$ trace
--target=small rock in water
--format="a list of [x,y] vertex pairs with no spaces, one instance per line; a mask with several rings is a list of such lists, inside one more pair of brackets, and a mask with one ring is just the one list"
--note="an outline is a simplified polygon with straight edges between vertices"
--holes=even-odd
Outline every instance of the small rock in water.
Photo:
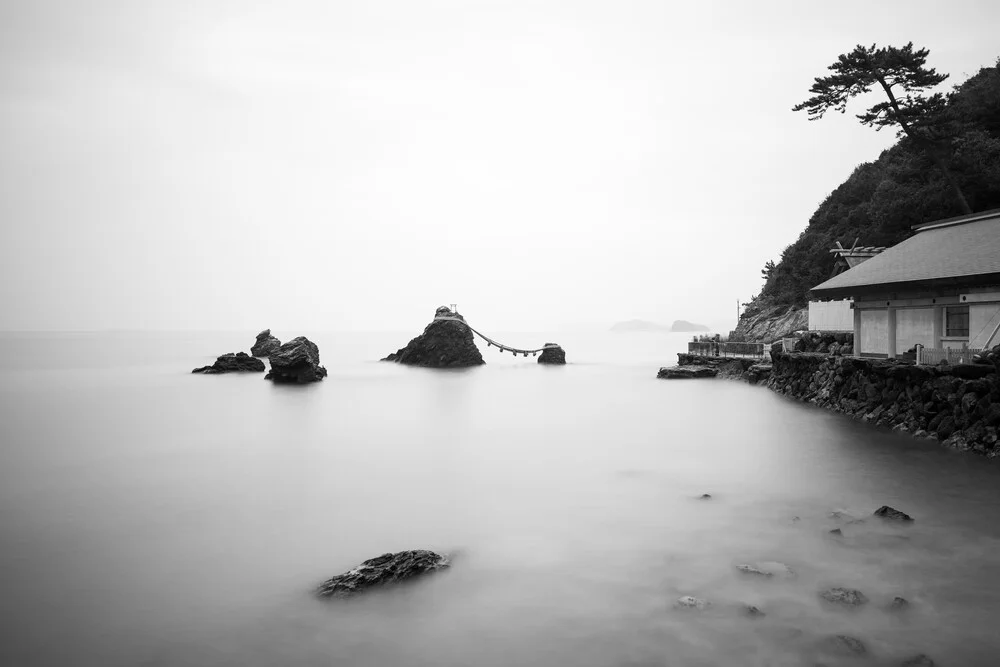
[[750,564],[736,564],[736,569],[742,573],[747,574],[768,577],[772,577],[773,573],[764,571]]
[[847,635],[835,635],[824,639],[821,644],[821,648],[831,653],[846,656],[857,656],[864,655],[867,651],[865,646],[861,640]]
[[849,524],[864,522],[864,518],[859,517],[849,512],[842,510],[836,510],[831,512],[829,516],[834,519],[843,521]]
[[691,596],[682,596],[675,601],[675,606],[679,608],[703,610],[708,607],[708,602],[702,599]]
[[833,587],[820,593],[821,597],[829,602],[849,606],[860,606],[867,603],[868,599],[863,593],[858,590],[839,587]]
[[255,342],[251,348],[251,355],[255,357],[267,357],[281,346],[281,341],[275,337],[271,335],[270,329],[266,329],[257,334]]
[[882,518],[903,521],[913,521],[912,517],[911,517],[905,513],[888,506],[882,506],[872,514]]
[[564,350],[557,343],[545,343],[537,363],[541,364],[566,365],[566,355]]
[[704,500],[710,499],[713,497],[709,494],[707,493],[700,495],[699,499]]
[[746,604],[743,607],[744,614],[750,617],[762,617],[767,615],[761,609],[754,605]]
[[318,347],[315,343],[304,337],[297,337],[282,345],[269,355],[269,360],[271,368],[265,378],[278,383],[296,383],[301,384],[319,381],[328,375],[326,369],[320,365],[320,359]]
[[894,597],[889,606],[891,610],[900,611],[906,609],[910,606],[910,602],[906,599],[899,596]]
[[842,536],[843,534],[841,529],[840,528],[836,528],[831,530],[828,532],[832,535],[838,536]]
[[367,560],[349,571],[328,580],[317,588],[316,594],[321,597],[348,597],[372,588],[400,582],[425,573],[449,567],[450,563],[447,558],[428,550],[411,550],[394,553],[386,553],[378,557]]
[[925,654],[919,654],[903,661],[900,665],[900,667],[935,667],[936,663],[929,657]]

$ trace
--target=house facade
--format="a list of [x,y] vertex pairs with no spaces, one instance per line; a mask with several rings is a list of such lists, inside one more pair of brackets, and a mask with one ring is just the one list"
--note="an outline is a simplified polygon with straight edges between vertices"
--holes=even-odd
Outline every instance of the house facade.
[[[852,299],[855,356],[896,357],[921,345],[930,362],[951,357],[953,350],[971,352],[1000,343],[1000,209],[915,226],[912,237],[831,278],[810,291],[811,297],[819,302]],[[956,357],[961,360],[967,356],[963,352]]]

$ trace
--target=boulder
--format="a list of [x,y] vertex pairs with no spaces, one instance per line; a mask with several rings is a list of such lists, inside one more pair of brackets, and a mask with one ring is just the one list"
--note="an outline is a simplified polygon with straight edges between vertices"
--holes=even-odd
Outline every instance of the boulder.
[[265,377],[277,383],[294,383],[301,384],[319,381],[326,377],[327,373],[326,369],[320,365],[320,357],[317,345],[305,337],[297,337],[282,345],[269,356],[271,370]]
[[446,568],[451,564],[448,558],[427,550],[410,550],[396,553],[387,553],[365,561],[347,572],[336,576],[322,583],[316,590],[316,594],[321,597],[349,597],[370,589],[400,582],[430,572]]
[[835,635],[828,637],[821,641],[821,649],[832,654],[844,656],[858,656],[863,655],[868,651],[861,640],[847,635]]
[[191,373],[210,374],[218,374],[232,372],[262,372],[266,369],[263,362],[242,352],[236,353],[229,353],[219,356],[213,365],[193,369]]
[[544,347],[538,359],[538,363],[543,364],[547,364],[562,365],[566,363],[566,357],[565,352],[557,343],[545,343]]
[[673,366],[673,367],[661,367],[656,377],[663,379],[680,379],[703,378],[710,378],[715,377],[718,373],[718,369],[710,366]]
[[889,506],[882,506],[873,513],[872,515],[887,519],[902,521],[913,521],[912,517],[904,513]]
[[270,329],[266,329],[257,334],[255,342],[250,350],[252,356],[257,357],[267,357],[278,349],[281,345],[281,341],[275,337],[271,335]]
[[452,368],[477,366],[485,363],[479,350],[474,342],[473,333],[461,315],[445,307],[439,307],[436,312],[434,320],[426,326],[422,334],[414,338],[404,347],[382,359],[407,365],[436,368]]
[[855,607],[864,605],[868,602],[868,598],[861,592],[855,589],[850,589],[839,587],[834,587],[821,592],[820,596],[829,602],[842,605]]

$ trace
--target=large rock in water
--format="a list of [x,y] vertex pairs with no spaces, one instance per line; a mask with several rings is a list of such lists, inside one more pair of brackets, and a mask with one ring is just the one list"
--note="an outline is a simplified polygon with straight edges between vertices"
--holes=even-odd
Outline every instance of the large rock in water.
[[248,355],[244,352],[237,353],[229,353],[219,356],[213,365],[193,369],[191,373],[212,374],[216,374],[232,372],[264,372],[265,366],[263,362],[255,358]]
[[349,571],[331,578],[318,587],[316,593],[322,597],[348,597],[372,588],[397,583],[433,571],[445,568],[450,565],[448,558],[427,550],[412,550],[395,553],[387,553],[365,561]]
[[562,365],[566,364],[566,357],[565,352],[557,343],[546,343],[538,359],[538,363],[543,364],[547,364]]
[[271,335],[270,329],[266,329],[257,334],[255,342],[250,350],[253,357],[267,357],[281,347],[281,341],[275,337]]
[[322,380],[327,374],[326,369],[320,365],[320,357],[317,345],[304,337],[297,337],[281,346],[269,356],[271,368],[265,379],[269,379],[279,383],[308,383]]
[[439,307],[436,312],[435,319],[426,326],[422,334],[414,338],[404,347],[382,359],[382,361],[391,361],[408,365],[437,368],[455,368],[481,365],[485,363],[479,350],[475,344],[472,331],[466,324],[463,317],[445,307]]

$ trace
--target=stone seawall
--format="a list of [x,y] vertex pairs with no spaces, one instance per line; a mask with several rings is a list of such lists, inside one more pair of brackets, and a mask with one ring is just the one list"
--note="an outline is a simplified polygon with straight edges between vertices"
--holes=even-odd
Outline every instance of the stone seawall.
[[973,451],[991,457],[1000,457],[997,432],[1000,425],[1000,377],[995,366],[961,365],[946,367],[918,366],[895,360],[846,357],[812,353],[784,353],[776,345],[772,352],[772,370],[764,384],[774,391],[836,411],[866,422],[939,440],[946,446]]

